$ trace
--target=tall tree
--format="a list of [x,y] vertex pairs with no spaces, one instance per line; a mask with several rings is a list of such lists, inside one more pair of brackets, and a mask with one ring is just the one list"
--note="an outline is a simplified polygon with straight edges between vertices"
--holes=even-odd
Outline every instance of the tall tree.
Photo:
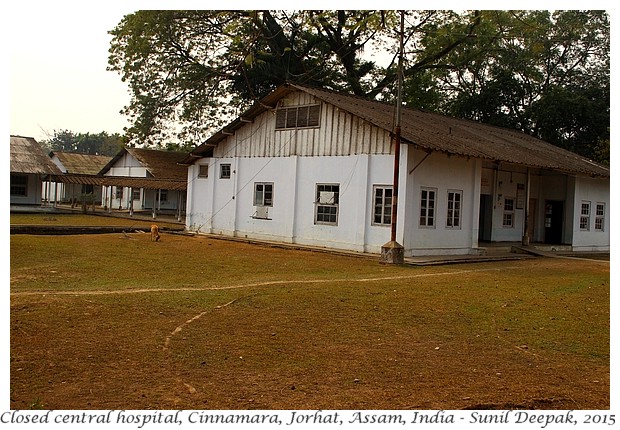
[[101,132],[96,134],[86,133],[75,133],[69,130],[56,130],[49,140],[40,142],[47,148],[53,151],[72,152],[96,155],[105,155],[112,156],[117,154],[124,146],[124,140],[122,136],[117,133],[111,135],[106,132]]
[[[127,132],[128,138],[148,142],[166,141],[175,135],[187,142],[199,142],[231,116],[286,81],[318,85],[367,97],[380,97],[389,92],[396,75],[395,64],[399,13],[395,11],[342,11],[140,11],[125,17],[111,32],[113,36],[110,50],[109,69],[120,73],[123,80],[129,83],[133,97],[124,111],[134,122]],[[438,11],[407,11],[406,37],[412,45],[429,29],[458,26],[460,32],[454,36],[448,32],[431,50],[410,52],[407,65],[412,70],[423,70],[437,66],[438,62],[474,33],[479,21],[475,13],[460,14]],[[375,49],[381,52],[382,61],[371,55]]]
[[434,90],[440,93],[437,109],[456,116],[518,129],[601,162],[610,161],[602,152],[596,149],[599,142],[609,140],[609,107],[610,101],[609,70],[609,23],[607,13],[600,11],[483,11],[484,20],[475,38],[468,40],[461,50],[452,52],[445,60],[458,67],[433,71],[436,84]]
[[394,98],[400,14],[405,16],[404,100],[410,107],[426,109],[518,129],[591,157],[606,153],[603,142],[609,142],[609,21],[606,13],[601,11],[368,11],[141,11],[128,15],[110,32],[113,37],[110,49],[109,69],[118,72],[131,88],[132,99],[124,111],[132,121],[126,137],[131,141],[152,144],[179,140],[186,144],[198,144],[234,115],[284,82],[298,82],[388,101]]

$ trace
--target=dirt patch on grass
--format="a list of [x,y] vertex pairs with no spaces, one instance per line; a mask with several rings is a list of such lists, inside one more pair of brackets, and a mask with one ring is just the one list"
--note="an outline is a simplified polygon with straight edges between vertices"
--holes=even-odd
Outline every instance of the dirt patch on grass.
[[[83,238],[11,237],[11,409],[27,409],[34,404],[53,409],[609,409],[609,263],[592,261],[547,259],[424,268],[386,266],[367,260],[212,240],[164,235],[161,243],[152,243],[137,233],[133,240],[111,235]],[[49,252],[62,252],[64,264],[53,264]]]

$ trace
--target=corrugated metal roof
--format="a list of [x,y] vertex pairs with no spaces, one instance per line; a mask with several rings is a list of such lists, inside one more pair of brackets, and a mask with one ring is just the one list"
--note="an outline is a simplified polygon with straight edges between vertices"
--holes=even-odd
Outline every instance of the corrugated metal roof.
[[34,138],[10,135],[10,173],[41,174],[62,174],[60,170],[52,161],[39,144]]
[[[414,145],[420,149],[488,160],[496,162],[506,162],[530,167],[557,170],[572,174],[581,174],[593,176],[609,177],[609,169],[583,157],[526,134],[520,131],[497,127],[468,120],[454,118],[438,114],[403,108],[401,120],[401,136],[403,143]],[[395,106],[355,96],[296,84],[286,84],[279,87],[222,129],[213,135],[184,159],[182,163],[191,164],[195,158],[210,154],[215,146],[230,133],[243,126],[248,119],[252,119],[267,110],[275,108],[279,100],[294,91],[303,91],[323,101],[361,118],[384,130],[392,131],[394,127]]]
[[[597,176],[609,176],[609,169],[570,151],[565,150],[517,130],[513,130],[433,113],[424,112],[405,108],[402,112],[401,123],[401,137],[405,143],[410,143],[422,149],[496,161],[502,161],[527,166]],[[394,123],[394,106],[357,97],[311,88],[298,86],[299,89],[307,92],[324,101],[365,119],[377,126],[390,131]]]
[[79,153],[76,153],[57,151],[53,151],[50,155],[55,155],[66,169],[66,173],[73,174],[83,174],[96,175],[103,169],[112,158],[113,157],[107,156]]

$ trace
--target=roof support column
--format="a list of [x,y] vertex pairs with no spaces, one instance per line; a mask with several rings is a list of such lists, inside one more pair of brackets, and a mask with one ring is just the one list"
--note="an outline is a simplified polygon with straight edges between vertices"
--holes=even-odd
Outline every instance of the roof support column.
[[182,199],[182,195],[181,191],[177,191],[177,221],[181,222],[181,209]]
[[522,246],[529,246],[530,240],[528,229],[529,225],[529,211],[530,189],[530,170],[528,167],[527,172],[526,187],[525,194],[526,192],[525,199],[525,207],[524,220],[522,242]]
[[157,189],[154,193],[153,205],[152,216],[153,219],[156,219],[156,215],[157,205],[161,198],[160,192],[162,191],[159,189]]
[[134,211],[133,196],[133,187],[130,187],[129,190],[129,215],[132,216],[133,216]]
[[48,175],[48,178],[46,182],[45,181],[46,186],[45,187],[45,191],[44,202],[45,202],[44,206],[48,207],[50,202],[50,195],[51,181]]
[[54,202],[53,206],[56,208],[58,203],[59,187],[59,182],[54,182],[55,185],[54,190]]

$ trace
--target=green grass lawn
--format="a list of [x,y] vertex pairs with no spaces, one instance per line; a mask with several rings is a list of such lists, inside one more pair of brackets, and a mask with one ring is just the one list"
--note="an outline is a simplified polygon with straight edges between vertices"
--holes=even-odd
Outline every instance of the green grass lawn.
[[56,226],[132,226],[138,228],[149,227],[151,224],[156,223],[163,226],[174,225],[178,227],[178,224],[173,224],[159,220],[146,220],[138,218],[130,218],[114,216],[109,216],[102,214],[98,215],[80,214],[69,214],[51,213],[47,214],[37,213],[10,213],[10,225],[33,225]]
[[11,237],[11,408],[24,410],[34,403],[55,409],[435,409],[485,408],[602,409],[609,408],[610,263],[546,258],[519,261],[431,267],[393,266],[366,259],[232,242],[201,236],[190,237],[163,233],[161,242],[153,243],[145,233],[72,236],[41,236],[15,235]]

